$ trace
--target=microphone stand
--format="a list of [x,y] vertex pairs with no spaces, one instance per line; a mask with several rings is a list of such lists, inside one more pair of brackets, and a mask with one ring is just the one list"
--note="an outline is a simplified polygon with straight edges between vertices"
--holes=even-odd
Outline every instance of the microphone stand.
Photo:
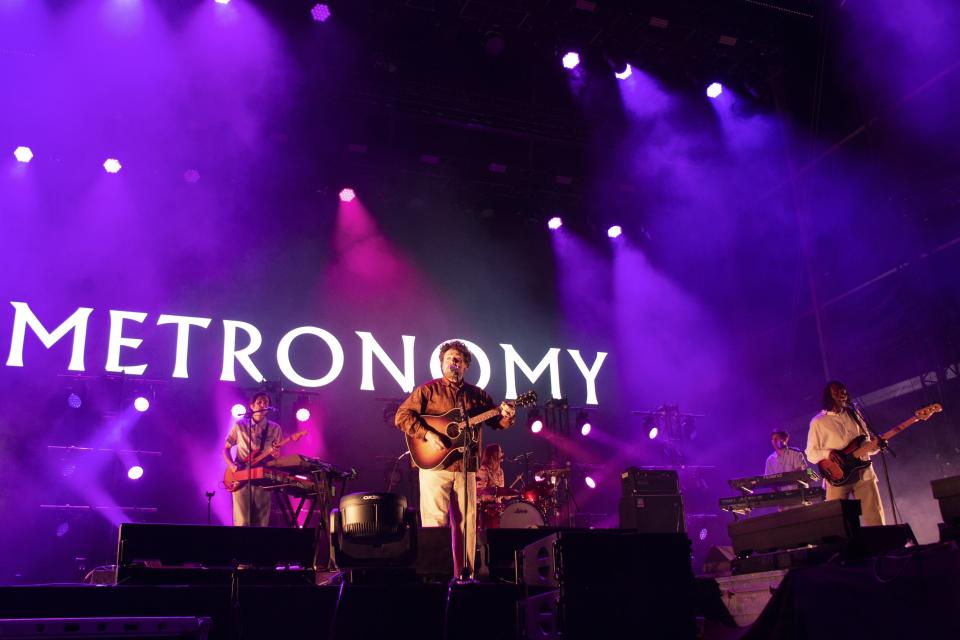
[[[460,574],[458,578],[460,583],[473,583],[472,568],[468,563],[469,512],[470,508],[469,502],[469,482],[468,471],[470,464],[470,457],[475,436],[473,428],[470,422],[466,407],[466,397],[465,387],[461,386],[459,393],[461,417],[464,423],[464,436],[461,451],[461,459],[463,470],[463,493],[464,507],[462,515],[463,534],[462,561]],[[466,385],[465,380],[461,384]]]
[[215,491],[207,491],[205,494],[208,502],[207,509],[207,524],[209,527],[212,523],[212,506],[211,501],[215,494]]
[[[897,456],[887,443],[879,448],[880,457],[883,464],[883,469],[884,479],[887,486],[893,520],[895,525],[900,525],[898,508],[895,500],[893,487],[890,478],[888,466],[885,454],[888,449],[893,457]],[[851,402],[852,412],[854,418],[866,431],[870,436],[879,442],[884,442],[879,435],[874,432],[866,418],[861,412],[861,408]]]

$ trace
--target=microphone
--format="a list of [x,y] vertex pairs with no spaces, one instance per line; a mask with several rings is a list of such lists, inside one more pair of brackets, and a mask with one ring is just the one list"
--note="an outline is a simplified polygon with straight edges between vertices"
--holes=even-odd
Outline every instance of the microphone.
[[272,412],[276,412],[278,409],[272,406],[267,407],[262,409],[257,409],[255,410],[248,407],[245,413],[249,413]]
[[510,461],[515,462],[519,461],[534,455],[534,452],[530,452],[522,453],[515,456],[509,459]]

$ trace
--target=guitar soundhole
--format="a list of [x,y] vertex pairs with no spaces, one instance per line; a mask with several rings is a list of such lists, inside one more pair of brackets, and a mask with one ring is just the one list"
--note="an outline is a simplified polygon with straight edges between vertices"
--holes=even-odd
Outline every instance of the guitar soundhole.
[[447,427],[446,432],[449,437],[455,439],[459,437],[461,429],[457,423],[450,423]]

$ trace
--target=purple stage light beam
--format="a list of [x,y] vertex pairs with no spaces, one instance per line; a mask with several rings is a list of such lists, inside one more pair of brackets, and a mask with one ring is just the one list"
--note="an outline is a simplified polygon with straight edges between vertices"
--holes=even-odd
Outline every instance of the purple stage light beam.
[[625,80],[629,78],[632,74],[632,69],[631,64],[627,63],[622,71],[614,73],[615,77],[619,80]]
[[305,422],[309,420],[311,415],[310,410],[304,407],[297,409],[296,414],[295,414],[297,421],[301,422]]
[[132,480],[136,480],[140,479],[143,475],[144,471],[142,467],[138,465],[135,465],[130,467],[127,473],[128,478]]
[[133,404],[135,409],[140,412],[144,412],[148,410],[150,406],[150,402],[146,397],[140,396],[135,399]]
[[340,191],[339,195],[340,201],[348,203],[355,199],[356,195],[353,189],[349,188],[345,188]]
[[560,217],[555,216],[550,218],[547,224],[548,228],[552,230],[559,229],[563,223]]
[[565,54],[562,59],[562,63],[564,67],[569,70],[575,69],[580,63],[580,57],[578,53],[573,51],[570,51]]
[[121,170],[122,166],[118,160],[114,158],[108,158],[103,162],[103,167],[108,173],[115,174]]
[[720,83],[714,82],[709,85],[706,90],[706,94],[709,98],[714,99],[718,98],[723,92],[723,87]]
[[614,225],[609,227],[607,233],[608,237],[612,239],[618,237],[622,235],[622,229],[620,225]]
[[531,423],[530,428],[531,432],[536,434],[541,432],[543,428],[543,420],[537,419]]

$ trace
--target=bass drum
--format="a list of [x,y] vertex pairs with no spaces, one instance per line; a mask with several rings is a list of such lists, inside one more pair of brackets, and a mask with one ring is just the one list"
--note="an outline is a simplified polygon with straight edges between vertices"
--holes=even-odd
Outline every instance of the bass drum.
[[546,520],[543,513],[534,503],[525,500],[515,499],[504,503],[499,520],[499,526],[502,528],[536,528],[545,526]]

